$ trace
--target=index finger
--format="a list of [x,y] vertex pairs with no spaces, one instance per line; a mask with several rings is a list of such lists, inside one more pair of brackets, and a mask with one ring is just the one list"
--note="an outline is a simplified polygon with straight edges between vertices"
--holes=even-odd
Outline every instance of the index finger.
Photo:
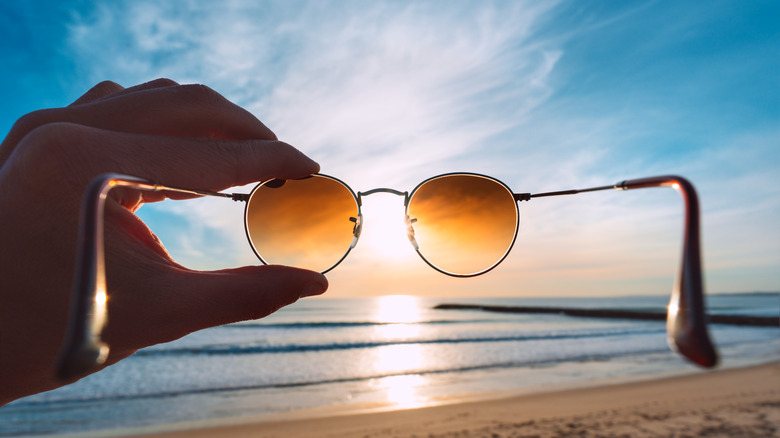
[[197,137],[172,137],[125,133],[66,123],[52,123],[38,129],[24,139],[30,144],[19,151],[18,159],[23,161],[20,168],[35,168],[39,174],[58,175],[72,182],[79,194],[96,175],[111,172],[151,179],[170,186],[213,191],[273,178],[292,179],[306,176],[319,171],[319,165],[292,146],[284,142],[268,140],[239,140]]
[[173,136],[276,140],[276,135],[252,114],[205,85],[168,85],[168,82],[154,81],[132,89],[121,90],[85,104],[67,107],[35,111],[24,116],[16,122],[0,147],[0,167],[4,163],[24,137],[34,130],[49,123],[65,122],[122,132]]

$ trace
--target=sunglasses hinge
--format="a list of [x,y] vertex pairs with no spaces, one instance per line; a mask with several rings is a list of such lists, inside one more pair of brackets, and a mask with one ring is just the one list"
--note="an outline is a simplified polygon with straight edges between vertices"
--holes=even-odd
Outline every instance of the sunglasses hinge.
[[232,193],[234,194],[230,194],[230,197],[233,201],[238,202],[248,202],[251,195],[247,194],[237,193]]
[[532,197],[530,193],[514,193],[516,194],[513,194],[515,202],[524,201],[530,201],[531,197]]

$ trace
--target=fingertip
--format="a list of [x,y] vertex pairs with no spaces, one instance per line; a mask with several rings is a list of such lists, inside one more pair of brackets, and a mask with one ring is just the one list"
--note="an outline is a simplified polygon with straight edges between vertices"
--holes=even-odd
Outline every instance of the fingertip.
[[272,141],[279,141],[278,136],[266,125],[255,116],[251,113],[249,113],[257,122],[260,126],[260,129],[265,131],[264,134],[259,137],[262,139],[268,139]]
[[[188,271],[182,279],[190,285],[189,289],[198,297],[190,302],[199,309],[190,309],[190,320],[203,327],[217,325],[244,320],[250,320],[262,318],[302,298],[323,294],[328,286],[328,281],[322,274],[312,271],[280,265],[263,265],[261,266],[247,266],[224,270],[208,272]],[[193,317],[200,314],[200,318]]]
[[305,177],[318,172],[321,167],[318,163],[293,146],[283,141],[270,141],[254,140],[239,145],[233,144],[228,149],[233,155],[231,162],[234,166],[236,179],[233,185],[242,185],[273,178],[286,179],[295,179]]
[[319,163],[302,153],[301,152],[302,159],[304,163],[302,167],[304,168],[303,173],[305,174],[299,176],[306,176],[314,174],[320,172],[320,167]]
[[320,164],[316,161],[309,157],[304,154],[304,158],[305,157],[309,160],[311,168],[311,174],[318,173],[320,172],[321,168]]
[[288,155],[289,164],[280,166],[283,169],[288,167],[291,169],[300,168],[293,171],[295,173],[304,173],[300,175],[282,175],[276,177],[300,177],[305,176],[319,172],[320,168],[319,163],[312,159],[299,149],[285,142],[280,141],[276,143],[293,152]]
[[235,269],[246,272],[250,275],[254,275],[266,277],[271,276],[278,278],[280,282],[289,285],[293,289],[298,289],[297,297],[301,298],[323,294],[329,288],[329,282],[325,275],[315,271],[290,266],[280,265],[262,265],[258,266],[245,267]]
[[302,298],[314,296],[321,295],[328,289],[329,285],[327,278],[323,274],[318,274],[320,277],[304,286],[300,295],[300,298]]

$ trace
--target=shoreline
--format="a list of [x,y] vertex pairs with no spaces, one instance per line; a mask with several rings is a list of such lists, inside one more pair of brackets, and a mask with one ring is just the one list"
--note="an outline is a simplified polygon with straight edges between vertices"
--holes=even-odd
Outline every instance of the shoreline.
[[98,433],[88,436],[130,436],[160,438],[223,436],[230,437],[291,437],[326,436],[339,437],[390,436],[397,437],[426,436],[499,436],[577,434],[596,436],[603,434],[624,434],[634,436],[662,436],[678,433],[697,435],[706,432],[716,435],[719,430],[726,436],[771,436],[780,430],[780,360],[761,365],[691,373],[670,377],[594,382],[597,386],[539,392],[500,398],[483,398],[477,401],[459,401],[427,407],[366,413],[354,412],[330,412],[326,409],[313,416],[292,415],[273,418],[245,418],[228,425],[203,422],[194,422],[160,427]]

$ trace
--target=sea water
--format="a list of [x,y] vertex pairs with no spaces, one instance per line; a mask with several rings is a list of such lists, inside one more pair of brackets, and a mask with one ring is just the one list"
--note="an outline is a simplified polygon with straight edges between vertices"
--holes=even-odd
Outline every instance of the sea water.
[[[638,310],[664,312],[667,296],[591,298],[452,299],[391,296],[353,299],[307,298],[262,320],[222,326],[195,333],[173,342],[150,347],[111,367],[69,386],[25,398],[0,408],[0,436],[82,433],[152,427],[174,428],[187,426],[418,407],[466,400],[597,384],[607,381],[628,380],[702,372],[668,349],[664,322],[574,317],[561,315],[496,313],[474,310],[434,310],[441,303]],[[739,327],[719,324],[709,328],[721,355],[721,367],[735,367],[780,360],[780,328]],[[780,315],[780,294],[709,295],[708,313],[771,316]]]

